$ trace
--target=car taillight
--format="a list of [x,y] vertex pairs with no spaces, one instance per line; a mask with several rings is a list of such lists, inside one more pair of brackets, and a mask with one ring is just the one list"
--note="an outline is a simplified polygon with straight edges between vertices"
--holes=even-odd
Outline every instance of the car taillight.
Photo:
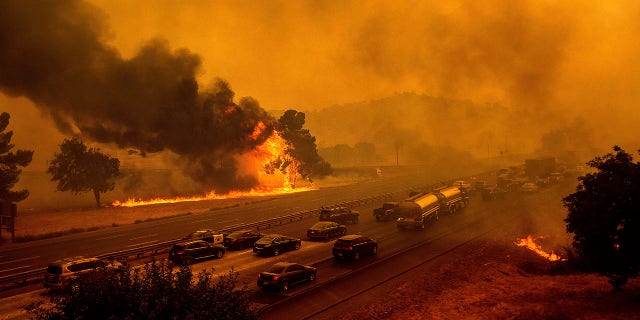
[[273,278],[273,280],[277,280],[280,278],[276,275],[274,275]]
[[181,255],[185,253],[183,251],[179,251],[175,253],[178,255]]
[[264,247],[269,247],[272,245],[270,244],[265,244]]
[[354,249],[352,248],[354,247],[350,246],[349,245],[348,250],[352,251]]

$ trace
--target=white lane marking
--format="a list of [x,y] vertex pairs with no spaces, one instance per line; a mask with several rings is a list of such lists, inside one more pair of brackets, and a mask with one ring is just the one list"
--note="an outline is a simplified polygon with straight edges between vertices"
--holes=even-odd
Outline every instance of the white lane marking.
[[157,236],[159,234],[151,234],[153,235],[149,235],[138,237],[128,239],[130,240],[134,240],[146,238]]
[[5,262],[1,262],[0,265],[5,264],[21,261],[30,260],[31,260],[41,257],[39,256],[35,256],[31,257],[25,258],[13,260]]
[[131,247],[142,246],[158,242],[158,240],[152,240],[154,241],[150,241],[136,244],[130,245],[126,246],[128,247]]
[[0,272],[4,272],[16,270],[21,269],[28,268],[32,266],[30,265],[25,265],[27,266],[23,266],[9,269],[0,270]]
[[96,240],[104,240],[114,238],[127,236],[125,235],[116,235],[112,236],[105,237],[99,238],[94,239]]

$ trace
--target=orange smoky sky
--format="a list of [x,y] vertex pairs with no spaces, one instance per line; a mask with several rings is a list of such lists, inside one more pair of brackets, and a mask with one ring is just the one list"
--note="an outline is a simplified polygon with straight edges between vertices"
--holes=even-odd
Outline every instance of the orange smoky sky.
[[[454,99],[467,99],[479,104],[499,103],[513,109],[524,109],[550,121],[582,116],[588,125],[607,135],[633,140],[640,117],[637,106],[640,80],[640,42],[636,40],[640,30],[640,4],[636,1],[513,1],[509,0],[461,1],[251,1],[90,0],[97,21],[104,21],[103,42],[111,46],[125,59],[131,58],[152,39],[164,38],[172,50],[185,48],[202,59],[197,78],[200,87],[206,87],[217,77],[227,81],[238,97],[252,96],[267,110],[290,108],[316,110],[332,105],[377,99],[403,92],[410,92]],[[30,103],[2,96],[4,110]],[[12,116],[12,121],[18,127],[24,120]]]
[[111,32],[111,42],[126,56],[133,55],[143,43],[154,37],[166,37],[174,48],[185,47],[202,56],[203,64],[201,78],[204,83],[215,76],[228,80],[239,95],[256,97],[265,108],[295,107],[315,108],[388,96],[396,92],[412,91],[438,96],[504,103],[516,107],[539,108],[627,108],[636,101],[639,66],[634,60],[640,48],[637,40],[639,5],[633,1],[365,1],[135,1],[91,0],[106,13]]

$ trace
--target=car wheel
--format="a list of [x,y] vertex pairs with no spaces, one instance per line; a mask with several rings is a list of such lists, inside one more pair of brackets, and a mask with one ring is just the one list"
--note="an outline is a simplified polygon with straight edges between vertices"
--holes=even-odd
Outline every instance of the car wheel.
[[354,260],[359,260],[360,258],[360,254],[359,252],[355,252],[354,256]]
[[357,224],[358,222],[358,217],[354,217],[352,220],[352,222],[353,224]]
[[279,255],[279,249],[275,248],[273,250],[273,255],[275,256]]
[[215,254],[216,258],[220,259],[221,258],[223,257],[225,252],[222,250],[217,250]]
[[327,232],[324,237],[325,240],[329,240],[329,235]]
[[282,291],[287,291],[289,288],[288,283],[286,280],[284,283],[283,281],[282,287]]
[[194,262],[194,258],[192,257],[185,257],[184,260],[183,259],[185,265],[192,265]]
[[294,249],[297,250],[299,250],[301,246],[302,245],[298,242],[296,242],[295,246],[294,244]]
[[311,273],[309,277],[309,281],[315,281],[316,275],[316,273]]
[[377,254],[377,246],[374,246],[372,249],[372,253],[373,255]]

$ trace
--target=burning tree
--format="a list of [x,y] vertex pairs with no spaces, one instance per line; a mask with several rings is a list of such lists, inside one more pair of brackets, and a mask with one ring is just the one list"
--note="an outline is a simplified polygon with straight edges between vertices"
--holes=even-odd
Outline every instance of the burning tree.
[[15,202],[23,200],[27,198],[29,194],[28,190],[11,191],[14,185],[18,182],[20,173],[23,171],[17,167],[26,167],[32,160],[33,151],[25,150],[18,150],[14,153],[9,151],[15,146],[11,142],[13,131],[4,132],[9,123],[10,115],[4,111],[0,116],[0,200]]
[[80,139],[75,138],[64,140],[60,147],[61,153],[55,153],[53,158],[46,172],[52,175],[52,181],[58,181],[57,191],[71,191],[75,194],[88,191],[93,191],[97,207],[100,207],[100,193],[113,190],[115,186],[115,178],[120,175],[119,168],[119,160],[102,153],[98,149],[92,148],[88,148]]
[[277,169],[288,176],[288,182],[290,187],[294,188],[298,175],[302,178],[311,180],[312,177],[323,177],[330,174],[332,170],[330,164],[318,155],[315,137],[311,135],[308,129],[303,129],[305,121],[305,113],[294,110],[287,110],[279,119],[276,125],[276,131],[285,142],[284,152],[268,162],[265,166],[265,171],[272,175]]
[[565,220],[567,231],[574,234],[573,245],[577,252],[579,258],[585,263],[587,267],[609,278],[609,282],[618,290],[626,284],[629,278],[637,278],[640,265],[640,202],[640,163],[634,163],[631,155],[627,153],[618,146],[613,146],[614,154],[610,153],[592,160],[587,164],[599,171],[587,174],[578,178],[580,182],[575,193],[563,198],[563,204],[568,210],[568,215]]

